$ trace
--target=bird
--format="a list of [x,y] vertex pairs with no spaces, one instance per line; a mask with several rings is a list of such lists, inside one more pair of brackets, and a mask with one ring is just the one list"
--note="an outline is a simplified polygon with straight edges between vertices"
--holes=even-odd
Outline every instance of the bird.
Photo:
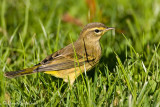
[[100,43],[100,39],[104,33],[110,30],[111,30],[115,29],[113,27],[109,27],[105,26],[103,23],[96,22],[92,22],[94,23],[90,23],[85,26],[84,27],[80,33],[80,35],[78,39],[74,42],[61,49],[50,55],[40,62],[32,67],[20,70],[8,72],[5,73],[5,76],[9,78],[13,78],[16,77],[30,74],[35,73],[42,72],[48,74],[50,74],[58,78],[61,78],[65,81],[63,82],[68,82],[72,85],[77,77],[81,74],[95,67],[99,61],[101,57],[102,52]]

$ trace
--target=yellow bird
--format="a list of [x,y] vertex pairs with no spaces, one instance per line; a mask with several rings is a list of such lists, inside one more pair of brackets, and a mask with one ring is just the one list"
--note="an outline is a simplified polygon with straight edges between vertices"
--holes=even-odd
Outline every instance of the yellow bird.
[[25,75],[33,73],[42,72],[47,73],[45,74],[50,74],[56,77],[61,78],[66,82],[70,82],[71,86],[73,84],[76,78],[77,77],[82,73],[89,70],[95,66],[99,61],[101,57],[101,48],[100,43],[99,41],[102,35],[109,30],[111,30],[115,28],[107,27],[101,23],[90,23],[85,26],[81,32],[79,37],[77,41],[73,43],[72,43],[65,47],[61,49],[47,57],[42,61],[38,64],[30,68],[28,68],[21,70],[11,72],[7,72],[6,71],[5,76],[9,78]]

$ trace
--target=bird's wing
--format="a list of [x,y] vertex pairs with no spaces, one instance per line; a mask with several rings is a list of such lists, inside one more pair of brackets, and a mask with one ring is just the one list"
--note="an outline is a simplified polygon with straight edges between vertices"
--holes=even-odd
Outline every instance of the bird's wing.
[[93,62],[95,58],[91,56],[83,56],[79,54],[75,53],[77,54],[72,53],[65,55],[61,55],[61,54],[59,55],[58,53],[54,53],[56,54],[51,55],[45,59],[41,62],[41,66],[40,66],[36,69],[37,71],[35,72],[48,71],[57,71],[62,70],[69,69],[81,66],[87,63]]

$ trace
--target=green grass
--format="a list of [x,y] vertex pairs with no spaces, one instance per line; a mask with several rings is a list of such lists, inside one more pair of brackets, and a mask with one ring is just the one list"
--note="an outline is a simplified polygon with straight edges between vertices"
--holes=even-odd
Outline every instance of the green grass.
[[72,23],[63,21],[62,18],[65,13],[68,13],[72,16],[81,21],[84,25],[89,23],[89,10],[85,0],[80,0],[78,4],[76,0],[47,0],[43,1],[35,0],[1,0],[0,3],[0,105],[7,106],[32,106],[36,105],[41,106],[90,106],[132,106],[130,107],[139,106],[152,106],[156,107],[160,106],[160,41],[160,0],[148,0],[144,2],[144,0],[114,0],[110,1],[98,0],[96,2],[96,11],[92,20],[94,22],[101,22],[110,27],[116,27],[116,30],[107,32],[101,39],[101,43],[103,51],[101,60],[97,66],[82,76],[78,77],[75,82],[73,87],[59,79],[47,74],[39,73],[21,77],[10,79],[4,77],[4,72],[7,72],[21,69],[35,65],[42,60],[48,55],[62,48],[73,41],[77,39],[82,28]]

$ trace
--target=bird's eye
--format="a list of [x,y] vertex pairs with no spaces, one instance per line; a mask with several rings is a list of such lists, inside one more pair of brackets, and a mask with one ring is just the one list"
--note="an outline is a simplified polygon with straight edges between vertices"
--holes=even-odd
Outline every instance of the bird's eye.
[[96,30],[95,28],[95,32],[98,33],[101,31],[97,29]]

